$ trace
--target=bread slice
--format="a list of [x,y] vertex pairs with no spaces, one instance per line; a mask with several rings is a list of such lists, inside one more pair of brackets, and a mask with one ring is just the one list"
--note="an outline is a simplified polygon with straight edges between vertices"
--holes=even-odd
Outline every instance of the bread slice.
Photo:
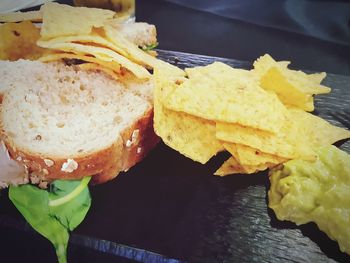
[[[0,61],[0,76],[5,76],[1,88],[4,92],[0,115],[1,136],[12,158],[24,164],[28,169],[44,180],[63,179],[77,179],[86,176],[93,176],[94,183],[101,183],[112,179],[121,171],[125,171],[142,159],[157,143],[158,139],[153,130],[153,107],[149,97],[145,96],[145,91],[152,92],[152,85],[146,81],[143,86],[144,90],[139,95],[132,86],[132,82],[128,81],[129,85],[112,79],[100,72],[83,71],[73,66],[68,66],[61,63],[42,63],[38,61],[19,60],[14,62]],[[12,75],[5,75],[4,72],[12,72]]]

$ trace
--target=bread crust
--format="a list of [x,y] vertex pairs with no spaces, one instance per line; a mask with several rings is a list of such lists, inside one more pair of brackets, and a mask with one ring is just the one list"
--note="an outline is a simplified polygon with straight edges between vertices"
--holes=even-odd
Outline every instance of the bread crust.
[[[122,132],[113,144],[106,148],[83,156],[79,156],[72,158],[78,165],[77,169],[71,172],[62,171],[62,165],[67,162],[67,159],[57,158],[50,158],[31,152],[26,152],[17,147],[6,134],[2,131],[2,138],[10,154],[11,158],[24,165],[32,172],[43,180],[50,181],[57,179],[80,179],[85,176],[92,176],[92,184],[98,184],[103,183],[116,177],[122,171],[126,171],[144,158],[150,150],[154,148],[159,141],[159,137],[154,133],[153,126],[153,108],[150,108],[142,117],[138,119],[131,125]],[[137,137],[131,140],[133,133],[138,130]]]

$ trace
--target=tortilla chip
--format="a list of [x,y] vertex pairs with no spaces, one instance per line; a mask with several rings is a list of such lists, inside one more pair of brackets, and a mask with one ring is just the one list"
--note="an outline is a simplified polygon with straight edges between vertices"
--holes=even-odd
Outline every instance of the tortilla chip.
[[231,75],[233,74],[233,70],[234,70],[234,74],[236,78],[244,79],[252,81],[256,80],[257,82],[258,78],[248,70],[234,68],[234,69],[230,66],[220,62],[214,62],[213,64],[206,66],[198,66],[194,68],[186,68],[185,71],[190,79],[197,79],[195,80],[202,79],[205,75],[214,76],[212,75],[220,76],[222,81],[231,81]]
[[213,175],[224,176],[232,174],[250,174],[255,173],[259,171],[263,171],[269,168],[270,166],[269,164],[253,165],[241,165],[234,157],[230,157],[227,161],[225,161],[222,165]]
[[[165,107],[172,110],[186,113],[209,120],[234,123],[272,132],[279,132],[285,117],[286,110],[275,94],[271,94],[260,88],[257,82],[250,78],[242,77],[242,72],[229,67],[222,63],[216,62],[205,67],[207,67],[209,73],[197,78],[187,80],[176,88],[169,96],[165,103]],[[223,72],[218,75],[217,72]],[[216,72],[214,74],[209,72]]]
[[225,143],[223,143],[224,148],[230,152],[236,159],[241,165],[256,166],[267,164],[267,163],[276,165],[284,162],[288,160],[288,159],[262,152],[260,150],[252,148],[251,147],[239,144]]
[[323,85],[320,85],[321,81],[325,78],[326,74],[326,73],[322,72],[324,73],[307,74],[302,71],[296,71],[287,69],[289,70],[283,73],[290,83],[299,89],[306,94],[312,95],[325,94],[330,93],[331,89],[330,88]]
[[276,67],[281,70],[287,70],[287,68],[290,63],[289,61],[282,61],[278,62],[273,59],[269,54],[266,54],[258,58],[254,61],[253,66],[252,72],[257,76],[260,78],[262,76],[271,68],[274,67]]
[[289,105],[297,107],[306,111],[314,111],[314,106],[312,98],[312,95],[306,94],[297,87],[289,82],[289,81],[282,73],[279,69],[275,67],[271,67],[265,74],[261,76],[260,83],[262,88],[266,90],[270,90],[276,93],[279,98],[285,105]]
[[302,130],[304,130],[304,134],[311,145],[316,148],[324,146],[330,145],[338,141],[350,138],[350,131],[333,125],[321,118],[312,114],[296,109],[290,109],[289,111],[291,114],[294,121],[300,124]]
[[126,57],[140,64],[148,66],[155,70],[161,70],[169,72],[173,72],[171,74],[176,76],[181,77],[185,76],[185,72],[179,68],[175,66],[163,61],[156,58],[145,52],[133,43],[128,40],[115,28],[111,24],[105,23],[104,29],[106,37],[109,41],[113,43],[115,47],[118,47],[118,49],[121,49],[127,54]]
[[204,164],[212,157],[224,148],[215,136],[215,123],[208,121],[183,113],[174,112],[163,107],[163,100],[174,87],[176,84],[155,76],[154,103],[154,127],[156,134],[162,138],[165,144],[178,151],[187,157]]
[[[277,62],[269,55],[267,54],[257,59],[254,63],[254,69],[251,71],[261,79],[271,68],[277,68],[282,75],[285,80],[283,81],[288,83],[289,87],[293,87],[293,89],[297,89],[307,95],[330,93],[331,89],[322,85],[320,85],[321,81],[325,78],[326,74],[325,73],[307,74],[301,71],[299,71],[288,69],[288,63],[282,62]],[[273,89],[273,86],[263,88]]]
[[40,61],[45,62],[50,62],[64,59],[75,60],[80,60],[100,65],[101,66],[115,72],[115,73],[120,71],[120,65],[117,63],[113,61],[103,61],[96,58],[92,56],[83,55],[79,55],[72,53],[51,53],[39,58]]
[[1,23],[29,21],[34,22],[41,22],[42,20],[42,16],[43,16],[41,11],[34,11],[22,12],[18,11],[20,12],[14,12],[2,14],[0,14],[0,21]]
[[322,73],[317,73],[309,74],[308,77],[311,81],[317,84],[319,84],[325,79],[326,75],[326,73],[324,72],[320,72]]
[[221,176],[225,176],[231,174],[240,174],[245,173],[245,171],[242,167],[237,161],[234,157],[230,157],[229,159],[224,162],[221,166],[214,174],[214,175]]
[[39,46],[62,51],[68,52],[72,52],[78,55],[92,55],[98,59],[104,61],[111,62],[115,62],[127,69],[141,79],[147,79],[151,77],[151,74],[143,67],[133,62],[126,58],[111,50],[106,48],[87,45],[80,44],[76,43],[55,43],[51,44],[46,41],[38,41]]
[[40,40],[39,42],[44,45],[47,46],[52,46],[56,44],[65,43],[72,43],[83,44],[100,47],[107,48],[112,50],[116,52],[125,57],[128,55],[123,49],[119,48],[115,45],[97,33],[100,30],[93,29],[91,34],[87,35],[83,35],[67,36],[58,37],[48,40]]
[[93,8],[79,7],[74,7],[66,5],[50,2],[45,4],[40,8],[43,13],[43,22],[41,31],[41,35],[42,39],[49,39],[57,37],[79,35],[88,35],[91,31],[93,27],[102,27],[104,23],[108,20],[113,18],[116,12],[109,10]]
[[287,120],[283,122],[283,125],[279,133],[275,134],[260,130],[235,124],[217,122],[216,125],[217,130],[216,135],[219,140],[244,145],[260,150],[262,152],[288,159],[294,159],[315,160],[316,156],[305,134],[303,137],[303,131],[301,126],[299,125],[288,111]]

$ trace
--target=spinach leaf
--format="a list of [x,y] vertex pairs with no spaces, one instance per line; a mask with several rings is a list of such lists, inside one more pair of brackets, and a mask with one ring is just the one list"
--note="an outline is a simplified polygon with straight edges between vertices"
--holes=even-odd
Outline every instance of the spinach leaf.
[[54,246],[56,250],[56,254],[60,263],[67,262],[67,248],[69,237],[69,232],[79,225],[84,218],[91,204],[91,199],[87,185],[91,177],[86,177],[80,181],[66,181],[60,180],[53,182],[50,191],[43,190],[33,185],[10,186],[9,193],[9,198],[31,226],[38,232],[49,240]]
[[49,200],[50,214],[55,217],[59,220],[61,224],[71,231],[77,227],[82,221],[85,217],[89,209],[91,204],[91,200],[89,191],[87,187],[86,187],[91,177],[85,177],[82,181],[78,181],[58,180],[51,184],[51,190],[49,194]]
[[145,51],[148,51],[153,49],[157,47],[159,43],[157,42],[154,43],[149,45],[142,46],[141,49]]
[[54,245],[59,262],[66,262],[66,252],[69,236],[68,230],[58,221],[50,215],[49,206],[48,207],[49,196],[48,192],[31,185],[24,185],[22,186],[10,186],[9,192],[9,196],[11,200],[27,221],[34,229],[50,241]]

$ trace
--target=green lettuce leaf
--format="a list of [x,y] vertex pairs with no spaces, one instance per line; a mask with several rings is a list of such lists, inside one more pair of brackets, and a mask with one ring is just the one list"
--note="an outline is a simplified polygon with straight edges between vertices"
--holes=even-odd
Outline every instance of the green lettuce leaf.
[[91,204],[91,197],[87,186],[91,177],[86,177],[80,181],[71,181],[57,180],[52,183],[49,191],[40,189],[32,185],[10,186],[9,191],[9,198],[31,226],[38,232],[50,241],[54,245],[59,263],[67,262],[67,248],[69,237],[69,233],[81,223],[89,209]]

